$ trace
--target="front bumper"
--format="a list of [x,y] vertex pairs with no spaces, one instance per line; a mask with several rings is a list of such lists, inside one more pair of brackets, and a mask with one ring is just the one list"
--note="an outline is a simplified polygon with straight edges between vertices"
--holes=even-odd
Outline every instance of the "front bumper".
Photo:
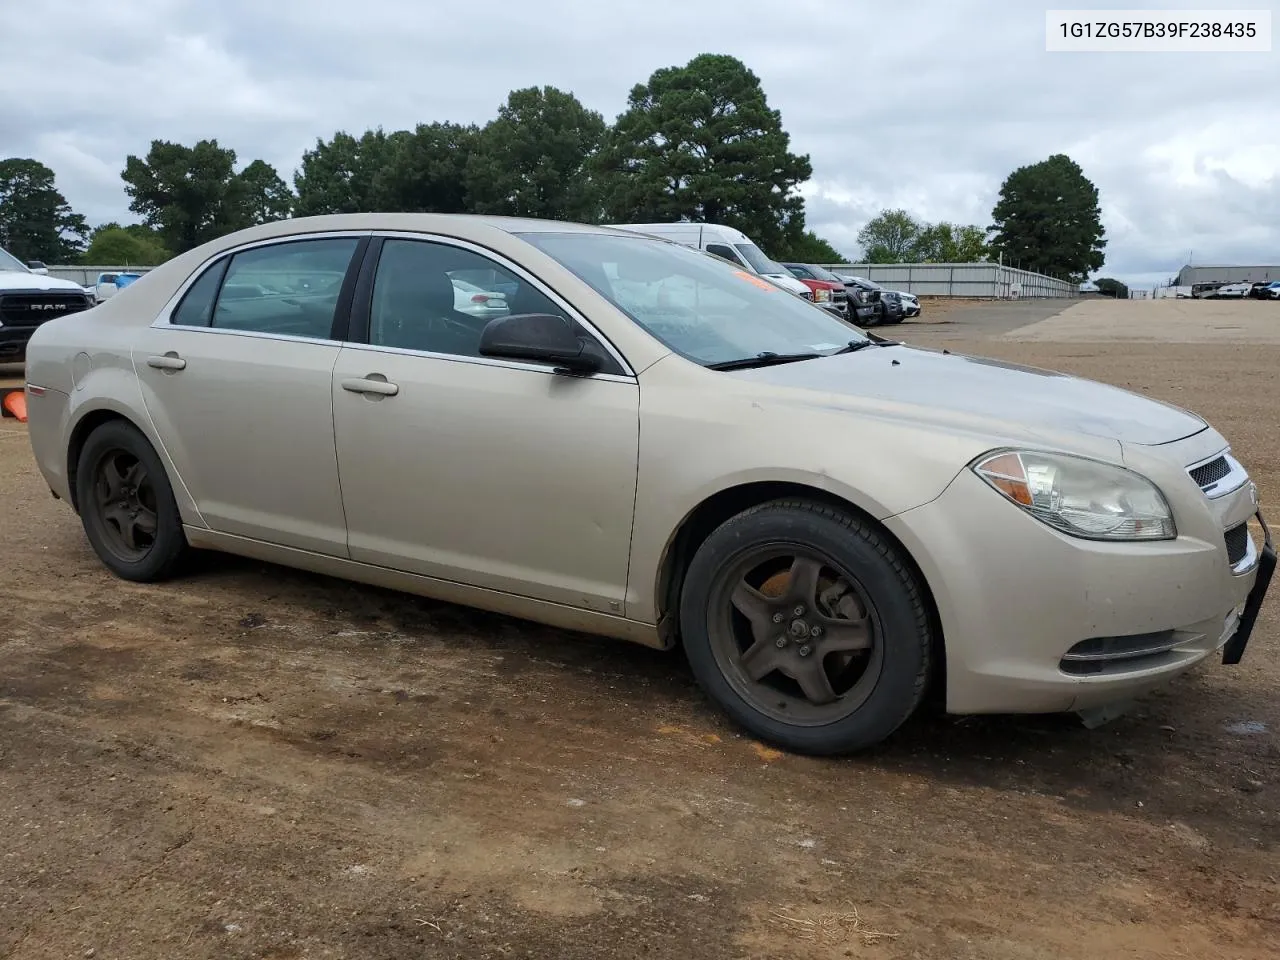
[[12,363],[21,362],[25,359],[27,344],[37,327],[6,326],[0,326],[0,363]]
[[[1145,543],[1115,543],[1081,540],[1058,533],[1004,500],[968,470],[964,470],[938,499],[885,521],[916,559],[933,592],[941,620],[946,650],[947,710],[953,713],[1033,713],[1087,710],[1127,700],[1158,687],[1220,649],[1225,663],[1237,662],[1249,639],[1277,560],[1269,530],[1253,564],[1233,573],[1221,538],[1181,531],[1176,540]],[[1067,654],[1082,650],[1098,652],[1084,671]],[[1144,644],[1155,653],[1133,657]]]

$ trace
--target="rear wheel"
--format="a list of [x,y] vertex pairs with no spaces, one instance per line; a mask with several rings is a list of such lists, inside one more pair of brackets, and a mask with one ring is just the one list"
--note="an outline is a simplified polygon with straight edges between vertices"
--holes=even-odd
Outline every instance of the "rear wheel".
[[681,595],[680,620],[685,649],[695,675],[704,689],[728,714],[759,738],[802,753],[833,754],[860,750],[886,739],[915,711],[923,696],[929,671],[931,643],[929,623],[920,588],[900,552],[869,524],[833,508],[806,501],[776,501],[741,512],[712,533],[693,557]]
[[145,437],[134,425],[117,419],[95,429],[87,439],[79,457],[76,479],[77,501],[85,533],[101,561],[116,575],[127,580],[147,582],[169,578],[177,569],[187,549],[181,520],[163,464]]

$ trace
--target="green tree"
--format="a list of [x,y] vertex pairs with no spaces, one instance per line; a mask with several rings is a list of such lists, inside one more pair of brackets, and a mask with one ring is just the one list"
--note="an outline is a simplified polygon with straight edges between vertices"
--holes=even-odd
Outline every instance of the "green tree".
[[155,266],[170,258],[156,230],[143,224],[123,226],[113,221],[96,227],[91,234],[88,248],[79,260],[88,265],[141,266]]
[[295,214],[299,216],[381,211],[392,209],[381,204],[382,198],[377,196],[377,181],[387,167],[398,144],[412,135],[405,131],[389,134],[380,129],[367,131],[359,138],[342,131],[337,132],[330,141],[317,140],[314,148],[303,153],[300,167],[293,177],[296,194]]
[[589,161],[599,148],[608,127],[600,114],[587,109],[574,95],[548,86],[512,91],[496,117],[479,132],[467,166],[468,207],[477,213],[586,221],[598,219],[599,210],[588,168]]
[[1005,263],[1044,274],[1080,280],[1103,265],[1106,242],[1101,222],[1097,188],[1084,175],[1079,165],[1064,154],[1055,154],[1044,161],[1016,169],[1005,179],[992,214],[993,247],[1001,253]]
[[84,217],[73,212],[65,197],[56,189],[54,172],[42,163],[28,158],[0,159],[0,244],[18,259],[56,263],[73,261],[83,248],[88,229]]
[[723,224],[742,230],[768,251],[781,248],[789,236],[792,242],[803,232],[803,198],[793,190],[813,172],[808,155],[793,154],[778,111],[770,108],[757,76],[734,56],[701,54],[682,67],[662,68],[631,90],[627,107],[607,136],[595,166],[601,181],[603,213],[613,221],[678,221],[682,219]]
[[292,198],[271,166],[260,160],[249,164],[242,173],[236,173],[236,151],[221,147],[216,140],[201,140],[192,147],[155,139],[145,159],[130,154],[122,175],[131,210],[143,217],[145,222],[158,230],[167,249],[179,254],[224,234],[288,214]]
[[806,230],[796,239],[786,238],[781,246],[775,251],[776,259],[788,262],[819,264],[836,264],[846,262],[847,258],[842,255],[829,243],[811,230]]
[[863,248],[865,261],[871,263],[901,263],[914,261],[918,242],[926,226],[902,209],[891,209],[882,212],[868,222],[859,232],[858,239]]
[[911,262],[928,263],[961,263],[982,262],[990,259],[990,250],[985,229],[974,225],[963,225],[944,222],[925,225],[916,241]]
[[388,136],[389,149],[381,169],[374,174],[367,202],[373,205],[368,209],[412,212],[458,213],[469,211],[467,184],[468,159],[475,148],[479,127],[449,123],[418,124],[413,132],[399,132]]
[[1127,299],[1129,296],[1129,290],[1126,284],[1112,278],[1099,278],[1093,282],[1100,293],[1106,296],[1122,299]]
[[295,198],[288,186],[272,166],[257,158],[244,168],[230,183],[226,201],[232,217],[245,226],[289,218]]

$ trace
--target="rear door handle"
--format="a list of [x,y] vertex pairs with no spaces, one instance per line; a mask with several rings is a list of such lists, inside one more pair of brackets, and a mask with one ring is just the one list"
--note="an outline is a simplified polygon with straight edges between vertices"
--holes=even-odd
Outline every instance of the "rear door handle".
[[360,378],[351,378],[340,381],[342,388],[350,392],[364,394],[374,394],[382,396],[397,396],[399,388],[397,384],[388,382],[384,379]]
[[165,355],[148,357],[146,362],[148,366],[157,369],[171,371],[177,371],[185,369],[186,365],[186,361],[173,352]]

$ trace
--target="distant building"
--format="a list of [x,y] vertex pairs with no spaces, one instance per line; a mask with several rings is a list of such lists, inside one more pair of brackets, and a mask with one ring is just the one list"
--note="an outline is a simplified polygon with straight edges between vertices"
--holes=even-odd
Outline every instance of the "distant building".
[[1173,285],[1190,287],[1202,284],[1226,284],[1248,282],[1267,282],[1280,280],[1280,265],[1237,266],[1233,265],[1186,265],[1180,271]]

